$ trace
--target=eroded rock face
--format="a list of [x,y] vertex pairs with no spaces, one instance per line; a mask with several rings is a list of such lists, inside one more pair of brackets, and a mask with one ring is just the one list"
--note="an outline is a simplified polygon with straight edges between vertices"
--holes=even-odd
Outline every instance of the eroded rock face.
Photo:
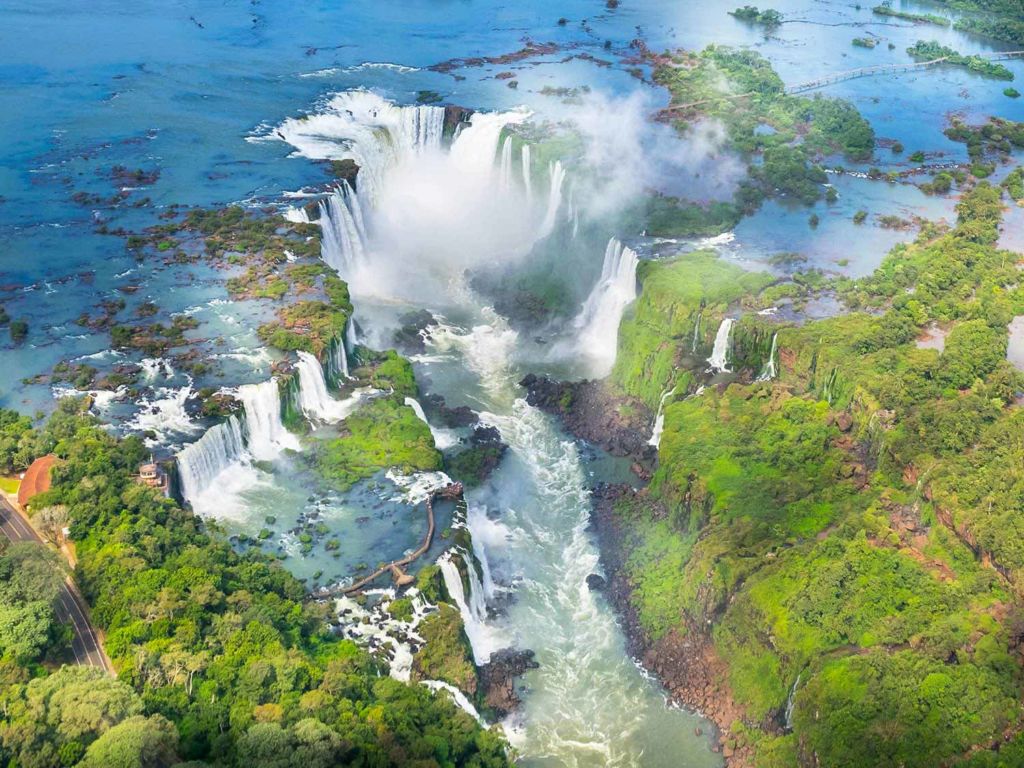
[[515,689],[515,679],[530,669],[535,669],[540,666],[534,659],[534,652],[530,650],[519,650],[510,648],[494,652],[490,661],[479,669],[479,677],[484,695],[484,704],[495,712],[500,717],[506,717],[522,702]]
[[601,591],[605,589],[606,585],[606,580],[600,574],[589,574],[586,579],[587,586],[592,591]]

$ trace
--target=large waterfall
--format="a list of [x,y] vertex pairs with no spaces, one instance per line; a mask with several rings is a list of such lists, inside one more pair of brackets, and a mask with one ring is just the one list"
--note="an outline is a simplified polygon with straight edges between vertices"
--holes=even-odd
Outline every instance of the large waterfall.
[[730,332],[734,321],[730,318],[724,318],[721,323],[716,334],[713,347],[712,355],[708,358],[708,362],[712,370],[719,372],[728,372],[728,359]]
[[343,180],[335,192],[319,203],[322,231],[321,253],[323,260],[345,278],[349,279],[360,270],[367,266],[366,256],[367,246],[366,233],[360,201],[347,182]]
[[244,406],[245,417],[246,445],[250,454],[257,460],[275,460],[284,449],[300,450],[299,440],[284,428],[281,418],[281,406],[279,389],[276,379],[271,379],[263,383],[243,386],[238,389],[238,395]]
[[606,248],[601,276],[574,322],[574,326],[579,330],[578,339],[581,350],[595,365],[594,375],[607,375],[614,363],[617,349],[618,329],[624,310],[637,298],[636,271],[639,261],[636,252],[624,246],[616,238],[611,238]]
[[244,456],[245,450],[242,427],[238,418],[232,415],[225,421],[212,427],[197,441],[187,446],[177,454],[176,458],[182,494],[185,499],[192,502],[199,498],[200,494],[211,486],[216,477]]
[[322,112],[287,120],[274,130],[274,135],[293,145],[300,155],[320,159],[352,159],[359,168],[357,184],[360,198],[367,204],[376,204],[381,189],[384,175],[400,156],[442,146],[445,109],[433,106],[398,106],[371,92],[357,90],[337,94],[327,103]]
[[513,145],[511,136],[507,136],[503,142],[500,166],[500,176],[502,189],[507,190],[511,189],[512,181],[512,153]]

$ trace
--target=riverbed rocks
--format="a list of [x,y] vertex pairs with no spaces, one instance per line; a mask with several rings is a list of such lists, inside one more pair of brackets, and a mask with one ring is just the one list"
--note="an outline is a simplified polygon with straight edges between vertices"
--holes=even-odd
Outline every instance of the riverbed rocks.
[[519,384],[527,389],[527,403],[558,417],[569,432],[576,437],[599,446],[613,455],[632,457],[642,471],[649,467],[656,457],[656,449],[648,445],[648,433],[652,419],[646,407],[637,399],[615,393],[605,381],[562,382],[530,373]]
[[479,668],[479,677],[483,695],[483,703],[492,710],[502,719],[516,709],[521,702],[515,687],[515,679],[529,670],[538,668],[539,664],[534,660],[534,651],[509,648],[495,652],[488,663]]

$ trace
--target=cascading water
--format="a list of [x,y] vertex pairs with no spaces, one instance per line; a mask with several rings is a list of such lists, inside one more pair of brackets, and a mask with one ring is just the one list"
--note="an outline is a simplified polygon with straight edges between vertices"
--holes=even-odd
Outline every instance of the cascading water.
[[200,439],[184,448],[176,457],[182,495],[188,502],[194,502],[206,490],[211,487],[215,478],[246,455],[241,422],[233,414],[225,421],[210,428]]
[[712,354],[707,360],[712,370],[719,372],[728,372],[728,362],[729,342],[731,330],[734,321],[730,318],[724,318],[721,323],[715,337]]
[[238,390],[238,396],[244,405],[246,442],[247,450],[255,459],[270,461],[276,459],[285,448],[297,451],[302,449],[297,438],[284,428],[281,418],[281,408],[279,388],[275,378],[262,383],[242,386]]
[[333,374],[347,379],[350,378],[350,372],[345,340],[343,339],[338,341],[333,345],[332,360]]
[[436,429],[432,426],[427,418],[419,401],[407,396],[404,400],[404,404],[412,408],[419,420],[427,426],[431,433],[436,447],[440,450],[444,450],[455,444],[457,440],[448,430]]
[[775,378],[777,374],[775,361],[777,346],[777,333],[773,333],[770,351],[768,359],[758,377],[758,381],[767,381]]
[[574,321],[574,327],[579,330],[578,337],[579,348],[593,364],[595,376],[607,375],[614,364],[617,349],[619,324],[626,309],[637,297],[636,272],[639,260],[635,251],[622,245],[617,239],[611,237],[606,248],[601,277],[584,304],[582,310]]
[[[470,495],[467,522],[482,573],[482,590],[474,583],[473,594],[485,593],[490,577],[514,595],[503,612],[492,616],[474,608],[463,594],[463,582],[454,564],[444,565],[451,593],[469,627],[475,655],[486,656],[509,643],[499,638],[515,638],[516,646],[533,650],[541,667],[531,674],[521,710],[502,725],[526,764],[676,768],[684,755],[683,764],[703,767],[717,764],[703,740],[693,734],[698,718],[665,706],[663,694],[631,663],[611,608],[587,588],[587,576],[599,569],[598,553],[588,528],[591,509],[589,482],[574,443],[562,436],[551,419],[519,398],[521,372],[512,365],[519,336],[491,310],[484,309],[481,321],[467,332],[451,326],[435,328],[426,340],[453,367],[437,380],[451,381],[455,370],[474,373],[472,391],[483,390],[489,410],[480,413],[481,422],[498,429],[510,455],[485,487]],[[486,515],[488,502],[503,510],[498,520]]]
[[421,683],[434,692],[444,691],[451,695],[456,705],[476,720],[482,726],[486,728],[487,724],[482,717],[463,692],[446,682],[435,680],[425,680]]
[[321,252],[323,260],[345,278],[350,279],[367,266],[366,251],[366,235],[360,202],[347,182],[343,180],[335,192],[319,203],[322,234]]
[[[438,560],[444,583],[460,613],[477,662],[510,645],[534,651],[541,667],[531,674],[521,710],[503,725],[523,759],[562,765],[678,768],[681,754],[695,768],[721,764],[693,728],[708,726],[696,717],[666,706],[663,692],[633,664],[610,606],[587,588],[587,576],[599,569],[597,549],[589,530],[591,484],[575,446],[547,416],[520,399],[518,357],[530,349],[495,311],[477,305],[461,279],[468,268],[510,261],[528,253],[539,237],[545,207],[531,205],[533,165],[528,144],[521,154],[522,182],[505,190],[500,174],[505,151],[500,129],[519,115],[474,115],[448,151],[409,153],[394,149],[377,152],[397,159],[373,183],[373,283],[353,286],[363,307],[380,297],[382,311],[404,297],[429,310],[439,310],[437,296],[446,291],[443,305],[471,318],[472,331],[445,324],[431,331],[427,342],[438,349],[430,363],[433,386],[450,401],[473,402],[483,423],[497,428],[510,451],[486,484],[469,493],[467,523],[473,538],[473,552],[448,553]],[[636,254],[615,242],[606,253],[608,271],[585,306],[579,330],[601,338],[588,352],[603,349],[607,368],[614,362],[616,329],[623,310],[636,297]],[[506,590],[514,596],[499,614],[487,610],[487,599],[498,590]],[[501,509],[500,519],[490,519],[485,509]],[[365,167],[360,170],[359,193],[363,199]],[[308,137],[318,126],[304,126]]]
[[355,411],[361,401],[373,392],[365,388],[356,390],[350,397],[340,401],[332,397],[328,391],[322,367],[318,359],[313,355],[304,351],[299,351],[296,366],[300,378],[299,395],[299,405],[304,414],[312,421],[331,423],[341,421]]
[[692,340],[691,352],[696,354],[700,338],[700,331],[702,319],[702,311],[699,311],[695,320],[694,332]]
[[529,144],[523,144],[521,151],[521,166],[524,189],[526,193],[526,198],[528,203],[532,202],[532,173],[531,150]]
[[550,185],[546,212],[539,230],[538,239],[542,239],[550,235],[554,230],[562,200],[562,189],[565,177],[565,172],[560,161],[555,160],[549,167]]
[[512,153],[513,145],[511,136],[507,136],[503,142],[501,155],[500,176],[502,189],[509,190],[512,184]]
[[431,106],[398,106],[369,91],[355,90],[334,95],[319,113],[286,120],[269,134],[269,138],[282,139],[296,148],[298,154],[311,158],[336,160],[352,159],[359,168],[357,184],[360,198],[368,205],[374,205],[378,200],[384,176],[400,157],[440,147],[443,140],[444,108]]
[[478,665],[486,664],[494,651],[499,648],[494,634],[487,625],[487,611],[482,588],[471,557],[460,554],[460,558],[465,565],[470,582],[470,593],[467,597],[461,574],[454,561],[452,552],[448,552],[436,562],[441,570],[446,590],[458,608],[463,620],[465,631],[473,650],[475,661]]
[[660,447],[660,443],[664,427],[664,409],[666,401],[674,392],[674,387],[669,387],[661,396],[658,409],[652,431],[652,435],[647,444],[656,448]]

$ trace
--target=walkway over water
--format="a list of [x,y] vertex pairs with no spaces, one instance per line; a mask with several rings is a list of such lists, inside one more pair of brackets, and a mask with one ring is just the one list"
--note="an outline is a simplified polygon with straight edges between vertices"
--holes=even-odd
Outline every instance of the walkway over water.
[[[797,94],[819,89],[837,83],[858,78],[918,71],[928,69],[946,62],[950,57],[941,57],[932,60],[907,64],[882,65],[862,68],[840,72],[825,76],[821,78],[792,85],[786,86],[785,92],[790,95]],[[998,61],[1024,58],[1024,51],[1008,51],[983,54],[976,54],[975,57],[991,61]]]

